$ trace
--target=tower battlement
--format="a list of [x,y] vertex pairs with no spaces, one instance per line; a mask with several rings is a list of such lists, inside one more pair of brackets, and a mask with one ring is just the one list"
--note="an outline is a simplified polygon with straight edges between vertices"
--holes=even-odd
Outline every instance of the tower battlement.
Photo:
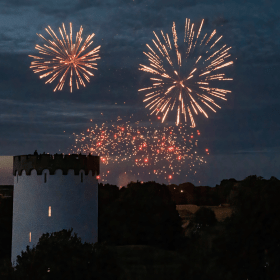
[[54,175],[56,170],[60,169],[63,171],[63,175],[67,175],[70,169],[74,170],[74,175],[79,175],[80,170],[84,170],[87,176],[91,169],[93,175],[99,175],[100,170],[99,163],[99,156],[86,155],[76,154],[67,155],[59,154],[49,155],[51,154],[38,154],[35,150],[34,154],[15,156],[13,158],[13,174],[15,177],[18,170],[18,175],[22,175],[22,171],[25,169],[26,175],[31,175],[31,171],[35,169],[37,171],[37,175],[42,175],[42,171],[45,169],[48,169],[50,175]]

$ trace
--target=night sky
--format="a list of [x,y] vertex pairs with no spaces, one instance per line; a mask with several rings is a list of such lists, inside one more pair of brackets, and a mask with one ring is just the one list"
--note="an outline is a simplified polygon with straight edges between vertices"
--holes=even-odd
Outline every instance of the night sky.
[[[228,76],[234,79],[227,88],[232,91],[227,97],[227,101],[219,101],[221,108],[215,113],[208,111],[209,115],[208,119],[201,114],[196,118],[197,128],[201,134],[199,138],[199,152],[208,162],[199,167],[196,174],[185,178],[183,165],[181,174],[173,183],[180,183],[189,181],[199,185],[215,186],[223,179],[233,178],[241,180],[250,175],[257,175],[269,179],[272,175],[280,179],[279,112],[280,98],[279,94],[280,34],[279,2],[275,0],[254,0],[242,1],[204,0],[82,0],[78,1],[62,0],[35,1],[29,0],[1,0],[0,7],[0,155],[9,156],[34,153],[35,148],[40,153],[67,153],[74,143],[73,132],[79,134],[94,124],[115,120],[119,116],[136,115],[141,122],[150,119],[156,122],[156,118],[147,116],[148,112],[143,102],[143,95],[137,90],[146,86],[145,81],[148,74],[138,70],[140,63],[148,65],[148,61],[142,52],[147,50],[146,44],[152,44],[153,31],[159,34],[160,30],[171,35],[171,27],[175,20],[179,38],[183,36],[185,20],[190,17],[192,23],[198,24],[205,18],[203,32],[211,32],[216,28],[218,35],[223,35],[223,43],[232,46],[231,53],[235,64],[228,69]],[[38,55],[35,44],[43,45],[44,41],[35,34],[40,34],[50,39],[45,29],[49,24],[56,34],[64,22],[67,32],[72,21],[74,34],[83,26],[83,38],[94,32],[93,47],[101,46],[98,69],[85,88],[75,89],[70,94],[68,85],[61,91],[52,92],[57,82],[45,84],[46,79],[42,79],[29,68],[32,60],[28,55]],[[125,167],[118,166],[118,170],[112,170],[112,176],[109,182],[122,185],[131,180],[147,180],[146,175],[124,177]],[[13,183],[11,158],[2,157],[0,177],[3,183]],[[209,156],[204,152],[205,148],[209,149]]]

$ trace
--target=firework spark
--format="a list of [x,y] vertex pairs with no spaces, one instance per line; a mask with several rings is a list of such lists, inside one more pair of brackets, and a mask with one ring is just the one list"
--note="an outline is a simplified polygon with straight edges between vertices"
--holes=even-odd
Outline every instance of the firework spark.
[[52,75],[45,83],[52,83],[57,77],[61,76],[57,85],[54,90],[62,90],[68,73],[70,73],[69,85],[70,87],[70,92],[72,92],[72,81],[75,80],[77,89],[79,89],[79,84],[85,86],[84,78],[88,83],[90,80],[89,76],[94,76],[94,74],[87,69],[92,69],[97,70],[97,64],[95,61],[100,58],[98,53],[101,46],[99,46],[88,52],[84,53],[87,48],[94,42],[90,40],[96,35],[93,33],[87,37],[82,45],[82,34],[83,30],[82,25],[76,35],[76,40],[73,44],[72,35],[72,23],[70,23],[70,37],[67,35],[65,27],[62,23],[63,33],[60,27],[59,29],[62,39],[59,39],[50,26],[45,29],[53,40],[48,40],[40,34],[36,34],[43,39],[49,44],[44,44],[44,46],[36,45],[35,47],[43,57],[28,55],[36,60],[32,62],[30,68],[34,68],[32,72],[37,73],[47,71],[45,74],[40,75],[40,79]]
[[195,167],[205,162],[203,157],[198,156],[196,150],[198,142],[196,138],[200,135],[200,131],[187,133],[184,125],[176,127],[166,127],[164,126],[155,128],[150,125],[143,126],[138,122],[125,121],[120,117],[117,122],[103,123],[101,126],[95,125],[95,127],[88,128],[86,132],[79,135],[74,134],[76,144],[71,148],[71,152],[80,152],[88,154],[93,153],[100,156],[101,166],[102,171],[101,173],[102,181],[106,182],[110,176],[112,169],[115,164],[119,165],[122,161],[126,164],[127,172],[137,178],[141,174],[146,176],[152,176],[166,180],[171,179],[167,176],[172,176],[173,179],[182,172],[182,166],[189,166],[183,170],[187,174],[195,173]]
[[182,124],[181,117],[183,116],[184,122],[187,122],[187,115],[191,123],[191,127],[195,127],[194,114],[202,113],[206,118],[208,116],[204,109],[209,108],[216,113],[214,107],[220,108],[213,99],[217,98],[226,100],[225,95],[231,91],[218,88],[214,83],[218,81],[227,81],[233,79],[225,77],[225,73],[219,73],[219,70],[234,63],[226,60],[231,56],[228,52],[231,47],[226,48],[226,45],[218,48],[216,46],[223,36],[216,38],[216,29],[211,33],[207,39],[207,32],[199,44],[199,39],[204,21],[203,19],[195,36],[195,25],[190,23],[190,19],[186,19],[184,42],[184,48],[180,50],[178,44],[178,40],[175,23],[173,23],[172,31],[174,48],[172,46],[168,34],[165,35],[161,30],[162,40],[154,33],[156,40],[152,40],[156,50],[147,44],[149,51],[144,53],[150,62],[149,66],[140,64],[139,70],[150,73],[151,75],[150,79],[153,85],[138,90],[145,92],[145,97],[143,101],[147,103],[146,108],[148,107],[152,114],[162,115],[158,117],[163,123],[171,111],[177,110],[176,125]]

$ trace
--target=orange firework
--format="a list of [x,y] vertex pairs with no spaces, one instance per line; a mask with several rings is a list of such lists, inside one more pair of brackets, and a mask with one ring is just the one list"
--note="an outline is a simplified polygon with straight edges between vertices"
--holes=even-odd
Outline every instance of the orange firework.
[[141,65],[140,70],[150,73],[152,85],[138,90],[145,92],[144,102],[146,102],[151,114],[162,115],[157,117],[164,122],[169,112],[177,110],[176,125],[181,124],[181,116],[183,116],[184,122],[187,122],[187,114],[191,123],[191,127],[195,127],[194,114],[202,113],[207,117],[205,109],[209,108],[213,111],[216,112],[212,106],[220,108],[214,101],[216,98],[226,100],[225,95],[231,91],[220,88],[216,86],[216,81],[222,81],[233,80],[230,78],[226,78],[224,73],[219,73],[221,69],[234,63],[226,60],[231,56],[228,52],[231,48],[224,45],[218,49],[216,45],[222,37],[215,38],[216,30],[213,31],[207,39],[207,32],[199,43],[199,39],[204,21],[203,19],[195,35],[195,24],[191,24],[189,19],[186,18],[184,44],[184,49],[180,50],[178,44],[178,39],[175,24],[173,21],[172,33],[173,37],[173,47],[168,34],[164,34],[161,30],[162,39],[160,39],[154,31],[155,39],[152,40],[155,46],[155,50],[147,44],[149,51],[143,53],[149,58],[150,66]]
[[34,68],[32,72],[37,73],[44,71],[48,72],[39,76],[42,78],[52,75],[45,83],[50,83],[55,80],[59,76],[61,76],[57,85],[54,90],[62,90],[64,84],[68,73],[70,72],[70,77],[69,84],[71,93],[72,91],[72,80],[75,79],[77,89],[79,89],[79,84],[85,86],[84,78],[89,83],[90,79],[88,75],[93,76],[95,75],[86,68],[97,70],[95,61],[100,58],[98,53],[101,46],[99,46],[87,53],[83,54],[86,49],[94,42],[90,40],[96,35],[92,34],[87,37],[83,44],[81,44],[82,40],[82,33],[83,29],[81,25],[79,32],[77,32],[75,44],[72,41],[72,23],[70,23],[70,37],[67,35],[65,27],[63,22],[62,27],[63,25],[64,36],[60,27],[59,29],[62,39],[61,41],[49,26],[45,29],[54,41],[45,39],[41,34],[36,34],[41,38],[45,40],[49,45],[44,44],[43,48],[37,44],[35,47],[43,57],[28,55],[37,60],[32,62],[30,68]]
[[[133,176],[138,177],[140,173],[148,177],[152,176],[167,179],[169,174],[174,178],[182,173],[182,167],[186,176],[195,172],[197,167],[205,162],[204,158],[197,154],[198,140],[196,139],[200,134],[198,129],[196,133],[192,132],[188,132],[185,125],[175,127],[171,126],[167,127],[164,125],[159,126],[155,129],[152,125],[146,123],[140,124],[139,121],[133,122],[130,118],[125,121],[126,118],[119,117],[116,122],[106,122],[99,126],[97,124],[93,127],[87,129],[85,133],[77,134],[73,133],[75,140],[75,144],[71,147],[69,152],[79,153],[81,152],[87,154],[92,153],[100,156],[102,182],[105,182],[110,176],[110,169],[114,170],[122,163]],[[209,154],[207,149],[206,153]]]

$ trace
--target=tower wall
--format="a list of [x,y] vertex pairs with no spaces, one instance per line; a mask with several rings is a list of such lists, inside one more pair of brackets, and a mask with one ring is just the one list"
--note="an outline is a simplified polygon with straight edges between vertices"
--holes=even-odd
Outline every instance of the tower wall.
[[[52,232],[73,228],[73,232],[76,232],[83,242],[89,242],[93,243],[97,242],[98,236],[98,183],[96,176],[99,172],[99,164],[94,156],[95,166],[86,172],[87,164],[80,166],[86,168],[78,170],[77,164],[72,164],[73,169],[67,160],[56,163],[56,169],[47,168],[50,162],[44,164],[32,161],[28,161],[27,156],[23,156],[24,161],[17,156],[14,160],[14,178],[13,217],[12,248],[12,261],[15,265],[16,257],[26,250],[27,245],[31,246],[36,245],[43,233]],[[85,162],[85,156],[81,156],[75,155],[77,162]],[[17,163],[21,160],[24,163],[25,167]],[[49,207],[51,207],[51,216],[49,216]],[[67,168],[64,166],[66,161]],[[30,240],[30,232],[31,234],[31,243]]]

